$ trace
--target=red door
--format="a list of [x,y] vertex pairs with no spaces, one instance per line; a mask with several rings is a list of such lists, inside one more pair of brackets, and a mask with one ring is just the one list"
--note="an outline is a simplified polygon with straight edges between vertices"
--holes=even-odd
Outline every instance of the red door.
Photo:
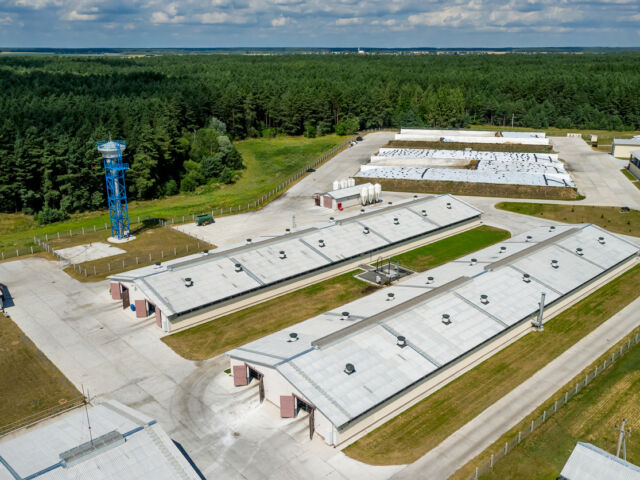
[[117,300],[121,299],[121,295],[120,284],[117,282],[110,282],[110,287],[112,299]]
[[146,302],[145,300],[135,300],[135,304],[136,316],[138,318],[143,318],[147,317],[147,313]]
[[295,397],[292,395],[288,396],[280,396],[280,406],[281,418],[291,418],[295,417]]
[[155,313],[156,325],[161,328],[162,326],[161,312],[156,306]]
[[246,365],[238,365],[234,366],[233,365],[234,386],[244,386],[248,384],[247,373],[247,369]]

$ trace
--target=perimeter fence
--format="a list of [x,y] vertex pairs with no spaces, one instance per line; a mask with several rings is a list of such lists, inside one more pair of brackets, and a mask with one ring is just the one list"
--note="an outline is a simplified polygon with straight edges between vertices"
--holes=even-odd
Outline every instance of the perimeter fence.
[[595,369],[586,375],[584,379],[574,385],[575,386],[556,399],[550,407],[544,410],[540,416],[533,420],[522,429],[499,450],[491,454],[489,458],[481,464],[476,467],[473,473],[468,476],[465,480],[476,480],[482,475],[493,469],[494,465],[534,432],[538,428],[550,418],[571,399],[622,356],[640,341],[640,333],[637,333],[625,343],[600,365],[597,365]]

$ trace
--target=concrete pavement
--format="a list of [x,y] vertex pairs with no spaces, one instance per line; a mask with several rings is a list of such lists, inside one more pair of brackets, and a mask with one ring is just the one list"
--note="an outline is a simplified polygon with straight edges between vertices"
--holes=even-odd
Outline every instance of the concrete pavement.
[[474,458],[549,398],[640,324],[640,318],[637,314],[640,303],[639,298],[597,328],[577,343],[450,436],[440,444],[418,460],[391,478],[398,479],[445,479]]

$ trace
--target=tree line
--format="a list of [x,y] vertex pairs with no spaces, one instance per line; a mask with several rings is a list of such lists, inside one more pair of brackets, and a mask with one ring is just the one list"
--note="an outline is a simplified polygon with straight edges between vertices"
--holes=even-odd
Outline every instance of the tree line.
[[640,129],[640,55],[633,53],[571,55],[372,56],[292,55],[271,56],[211,55],[161,56],[137,58],[73,57],[30,57],[8,56],[0,59],[0,212],[42,213],[43,220],[77,211],[104,208],[104,172],[94,142],[111,138],[126,139],[125,161],[131,165],[127,180],[131,198],[146,199],[196,190],[202,185],[232,183],[242,170],[242,160],[230,140],[279,134],[315,136],[334,132],[345,135],[366,128],[411,126],[462,127],[474,124],[509,125],[546,128]]

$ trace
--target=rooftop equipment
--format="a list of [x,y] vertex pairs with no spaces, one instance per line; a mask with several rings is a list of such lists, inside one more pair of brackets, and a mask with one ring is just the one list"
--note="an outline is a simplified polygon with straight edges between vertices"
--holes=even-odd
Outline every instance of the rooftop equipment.
[[323,248],[324,246],[325,248],[325,243],[323,239],[319,239],[318,241],[319,247]]
[[387,301],[391,301],[394,300],[395,296],[395,294],[393,293],[387,293]]
[[426,284],[432,284],[434,281],[434,277],[432,276],[428,276],[427,279]]
[[553,259],[552,261],[551,259],[551,264],[552,268],[556,269],[559,268],[559,264],[558,260]]
[[355,373],[355,368],[353,364],[349,363],[348,362],[345,366],[344,373],[346,373],[348,375]]
[[397,345],[401,348],[403,348],[407,346],[406,340],[405,336],[403,336],[399,335],[398,337],[397,335]]
[[287,342],[295,342],[299,340],[298,334],[294,332],[293,332],[289,334],[289,340],[288,338]]
[[363,229],[363,233],[365,234],[369,234],[370,232],[369,227],[366,227],[366,225]]
[[242,265],[239,263],[235,263],[235,271],[237,272],[241,272],[242,270]]
[[446,207],[447,209],[451,209],[452,207],[451,203],[449,202],[447,202]]
[[452,323],[452,321],[450,315],[445,313],[445,314],[442,315],[442,323],[446,325],[448,325]]
[[526,273],[524,273],[523,276],[523,281],[526,283],[530,283],[531,281],[530,274]]
[[598,239],[598,243],[599,243],[603,245],[606,243],[605,238],[603,237],[599,237]]
[[581,247],[577,247],[579,248],[576,248],[576,254],[580,256],[581,256],[585,253],[583,253],[583,249]]
[[282,259],[286,259],[286,254],[284,250],[280,250],[282,251],[279,251],[279,258]]
[[125,141],[121,140],[111,140],[97,143],[97,149],[102,154],[105,173],[108,205],[110,218],[111,232],[112,237],[119,240],[128,239],[130,236],[130,229],[127,198],[125,180],[125,171],[129,169],[129,165],[122,162],[122,153],[126,147]]
[[485,294],[481,294],[480,296],[480,300],[482,304],[487,305],[489,303],[488,296]]
[[341,320],[348,320],[349,318],[350,313],[347,311],[343,311],[341,315]]
[[189,287],[193,286],[193,281],[191,277],[188,277],[184,278],[184,283],[185,287]]

